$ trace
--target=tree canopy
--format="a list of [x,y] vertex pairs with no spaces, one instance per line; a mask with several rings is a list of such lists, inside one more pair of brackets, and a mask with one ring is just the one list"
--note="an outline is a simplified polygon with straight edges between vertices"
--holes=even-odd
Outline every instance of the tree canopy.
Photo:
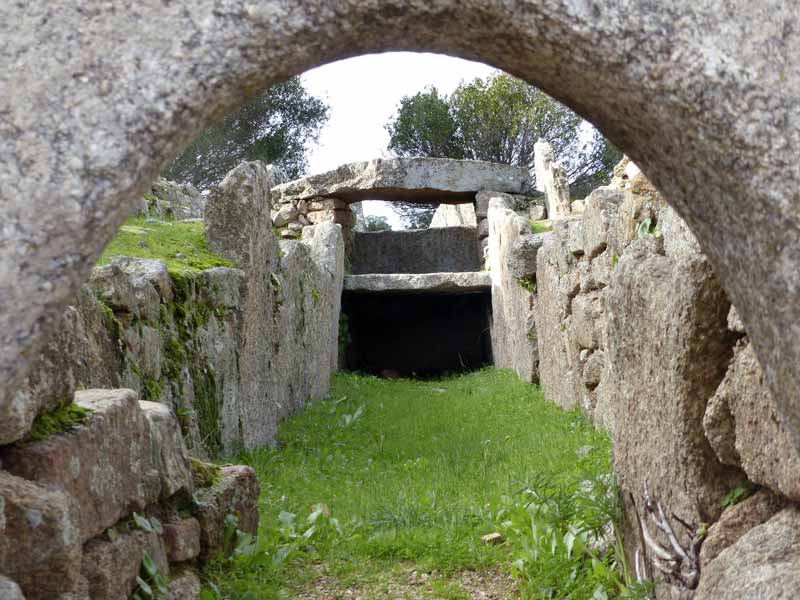
[[278,165],[291,179],[301,176],[307,168],[306,151],[307,144],[318,139],[320,129],[328,119],[329,107],[321,100],[311,95],[305,90],[299,76],[270,88],[237,111],[207,129],[167,168],[163,175],[169,179],[191,183],[201,190],[221,181],[228,171],[244,160],[259,160]]
[[574,195],[584,194],[593,188],[608,182],[609,175],[621,155],[597,130],[587,130],[583,120],[572,111],[529,84],[505,74],[497,74],[485,79],[477,78],[471,82],[462,84],[448,97],[432,87],[401,99],[396,115],[386,126],[390,136],[388,149],[397,156],[423,156],[481,160],[527,167],[533,165],[533,146],[540,137],[546,140],[553,146],[556,157],[564,167]]

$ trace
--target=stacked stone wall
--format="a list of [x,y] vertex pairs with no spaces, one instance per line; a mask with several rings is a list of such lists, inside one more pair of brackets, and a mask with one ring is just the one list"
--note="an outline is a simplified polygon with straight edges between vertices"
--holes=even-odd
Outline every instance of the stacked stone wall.
[[[625,161],[617,167],[611,187],[596,189],[578,208],[553,223],[552,233],[527,234],[507,200],[496,194],[489,204],[490,253],[494,298],[494,337],[522,335],[525,314],[533,314],[538,348],[527,353],[539,362],[539,377],[546,397],[566,409],[580,408],[592,422],[611,433],[615,470],[625,509],[626,546],[631,566],[638,563],[649,577],[659,581],[656,598],[734,598],[743,589],[755,590],[754,582],[742,580],[741,572],[775,578],[768,590],[796,589],[798,581],[778,571],[761,557],[765,536],[780,526],[794,532],[800,525],[795,508],[781,511],[799,500],[800,466],[790,433],[781,420],[743,326],[694,236],[634,165]],[[657,530],[646,506],[660,502],[686,555],[673,563],[672,574],[656,567],[658,550],[643,537],[643,530],[671,554],[677,555],[664,530]],[[791,536],[780,535],[771,547],[776,563],[788,568],[797,563],[798,554]],[[510,293],[510,274],[524,275],[530,283],[528,297]],[[515,367],[520,360],[516,352],[506,357],[496,348],[494,357],[498,365]],[[730,500],[731,495],[761,490],[741,505]]]
[[[271,442],[278,422],[310,399],[325,396],[336,363],[338,322],[345,250],[339,226],[327,222],[305,229],[301,240],[277,241],[271,226],[269,191],[274,179],[271,169],[259,163],[243,163],[207,196],[206,225],[209,245],[242,268],[215,268],[202,271],[170,271],[161,260],[119,257],[95,269],[73,305],[69,306],[31,374],[17,393],[18,409],[0,428],[0,514],[0,594],[4,598],[94,600],[132,597],[142,579],[166,600],[200,597],[199,570],[230,541],[231,515],[240,531],[257,533],[259,484],[252,468],[240,466],[218,467],[200,460]],[[148,203],[157,216],[181,215],[183,198]]]

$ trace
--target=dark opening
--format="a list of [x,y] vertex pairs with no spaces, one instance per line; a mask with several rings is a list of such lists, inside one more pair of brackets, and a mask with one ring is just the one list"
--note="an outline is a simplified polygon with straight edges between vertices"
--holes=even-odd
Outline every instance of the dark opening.
[[450,373],[476,369],[492,362],[489,326],[491,305],[491,293],[483,292],[451,295],[447,294],[369,294],[344,292],[341,310],[348,320],[349,338],[344,354],[345,369],[385,376],[400,376],[433,377]]

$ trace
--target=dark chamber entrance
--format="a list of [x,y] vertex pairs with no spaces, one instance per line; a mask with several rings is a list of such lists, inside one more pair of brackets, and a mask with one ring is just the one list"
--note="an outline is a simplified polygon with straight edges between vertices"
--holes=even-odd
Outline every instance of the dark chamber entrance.
[[429,377],[475,369],[492,362],[490,328],[491,295],[488,291],[459,294],[408,294],[388,293],[376,294],[345,292],[342,299],[342,310],[348,319],[349,339],[344,355],[344,366],[347,370],[361,371],[378,375]]

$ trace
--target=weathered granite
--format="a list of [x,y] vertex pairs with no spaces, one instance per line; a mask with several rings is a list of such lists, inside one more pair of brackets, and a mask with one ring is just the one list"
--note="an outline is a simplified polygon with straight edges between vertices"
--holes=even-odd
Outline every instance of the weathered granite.
[[88,583],[89,597],[93,600],[124,600],[130,597],[136,586],[136,579],[140,572],[142,561],[145,555],[149,555],[162,575],[169,576],[169,566],[162,537],[155,533],[137,530],[116,532],[112,539],[106,534],[88,541],[85,545],[81,569],[81,574]]
[[138,212],[143,215],[176,219],[194,219],[203,217],[206,197],[199,192],[193,185],[186,183],[178,183],[159,177],[152,185],[149,193],[143,195],[141,207]]
[[273,188],[272,199],[276,205],[289,203],[297,200],[331,196],[349,202],[367,199],[426,203],[435,202],[458,204],[471,201],[477,191],[491,189],[505,192],[524,193],[528,190],[528,175],[526,170],[514,166],[476,161],[435,158],[390,158],[343,165],[332,171],[303,178]]
[[25,600],[21,590],[17,583],[1,575],[0,576],[0,598],[7,600]]
[[350,258],[351,272],[355,274],[386,273],[407,273],[471,272],[480,270],[481,262],[478,256],[478,241],[475,228],[463,227],[448,227],[418,230],[371,232],[355,232],[354,245]]
[[792,600],[800,596],[800,509],[793,507],[785,509],[764,523],[752,528],[705,566],[694,600],[738,600],[744,598],[759,600]]
[[199,600],[202,587],[201,581],[198,575],[192,571],[187,569],[173,575],[169,583],[168,593],[162,600]]
[[[800,285],[800,220],[794,202],[800,174],[797,157],[800,140],[794,127],[800,88],[798,16],[790,4],[777,0],[742,5],[727,13],[719,0],[701,4],[684,0],[657,3],[584,5],[565,0],[541,4],[442,0],[432,5],[398,0],[390,7],[353,0],[305,0],[289,5],[255,4],[238,11],[220,10],[216,1],[147,4],[147,22],[140,17],[141,4],[128,2],[95,9],[90,20],[73,3],[4,5],[0,54],[14,58],[0,75],[2,127],[0,151],[3,237],[0,265],[0,379],[8,383],[0,392],[0,413],[6,413],[41,344],[134,201],[159,170],[215,118],[256,91],[311,67],[347,56],[390,49],[429,50],[483,60],[533,82],[592,120],[653,179],[697,234],[751,334],[779,408],[796,441],[800,423],[800,347],[797,343],[800,308],[793,298]],[[83,30],[82,36],[63,35],[63,31]]]
[[182,562],[196,558],[200,552],[200,546],[201,528],[197,519],[190,517],[176,522],[163,524],[163,539],[167,558],[170,563]]
[[4,468],[12,474],[62,489],[77,499],[80,505],[79,536],[83,542],[97,535],[127,515],[182,490],[190,497],[193,488],[182,438],[176,431],[175,417],[164,407],[150,405],[146,411],[140,407],[137,394],[131,390],[90,390],[75,392],[76,404],[91,411],[90,421],[68,433],[55,434],[40,442],[13,445],[0,449],[0,459]]
[[474,203],[466,203],[464,204],[441,204],[437,207],[430,225],[431,228],[447,227],[478,227]]
[[379,274],[345,275],[344,280],[344,290],[349,292],[366,293],[380,293],[384,292],[395,293],[462,293],[487,290],[491,287],[491,277],[489,272],[483,271],[476,272],[446,273],[404,274]]
[[551,219],[563,218],[571,213],[569,187],[565,172],[555,161],[553,148],[548,142],[540,138],[534,145],[534,169],[537,186],[543,190],[546,198],[547,213]]
[[785,498],[775,495],[768,490],[762,489],[739,503],[726,509],[718,520],[710,526],[701,547],[700,554],[700,566],[701,570],[751,529],[767,521],[778,512],[787,507],[788,502]]
[[751,481],[768,487],[776,492],[796,501],[800,501],[800,457],[796,452],[790,432],[779,417],[775,400],[764,380],[764,375],[751,345],[746,338],[738,343],[726,375],[708,404],[703,424],[708,438],[721,462],[741,467]]
[[531,248],[539,243],[538,236],[531,236],[528,222],[510,208],[511,204],[507,196],[499,194],[489,200],[488,216],[489,230],[488,268],[491,279],[492,301],[491,342],[494,363],[496,367],[513,369],[524,381],[537,382],[539,378],[539,355],[537,333],[534,321],[535,305],[537,300],[535,271],[524,275],[517,272],[530,270],[520,267],[520,242],[536,237],[534,243],[526,246],[522,254],[529,260],[531,252],[536,253]]
[[0,573],[13,579],[20,587],[28,600],[52,600],[61,594],[80,590],[81,546],[79,527],[79,513],[80,507],[75,498],[64,492],[49,486],[43,485],[0,471]]
[[246,533],[255,534],[258,528],[259,517],[258,502],[260,486],[254,470],[248,466],[232,465],[222,467],[219,480],[209,487],[197,489],[195,497],[196,507],[194,514],[201,526],[201,560],[205,561],[216,552],[224,550],[226,526],[225,519],[230,515],[236,516],[238,529]]

